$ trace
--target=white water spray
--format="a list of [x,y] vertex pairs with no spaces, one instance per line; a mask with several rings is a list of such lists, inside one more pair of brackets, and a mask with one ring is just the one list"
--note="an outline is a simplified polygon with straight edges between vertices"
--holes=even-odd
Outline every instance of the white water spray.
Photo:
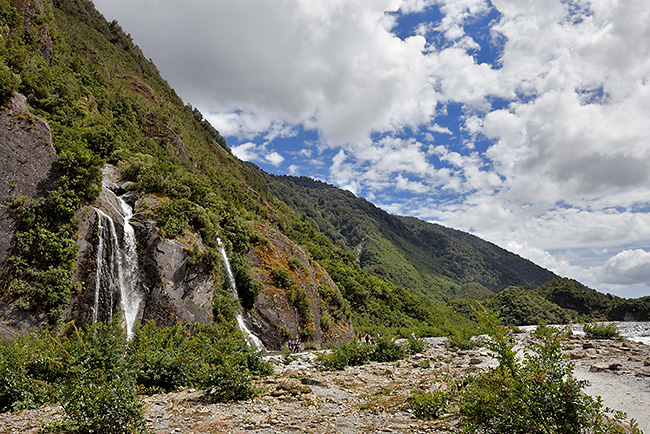
[[[234,298],[238,301],[239,297],[235,280],[232,272],[227,254],[223,245],[220,239],[218,239],[219,251],[222,257],[231,291]],[[262,342],[247,326],[241,313],[239,313],[236,318],[240,329],[242,330],[247,338],[249,343],[260,350],[265,350],[264,344]]]
[[[121,240],[118,237],[114,221],[101,210],[96,209],[98,216],[98,241],[96,261],[97,262],[95,300],[93,311],[93,322],[110,320],[117,307],[123,314],[128,340],[133,336],[143,298],[139,276],[137,248],[134,230],[129,221],[133,215],[131,207],[109,190],[104,190],[114,197],[121,209],[115,209],[122,218],[123,233]],[[120,305],[116,306],[115,298]]]

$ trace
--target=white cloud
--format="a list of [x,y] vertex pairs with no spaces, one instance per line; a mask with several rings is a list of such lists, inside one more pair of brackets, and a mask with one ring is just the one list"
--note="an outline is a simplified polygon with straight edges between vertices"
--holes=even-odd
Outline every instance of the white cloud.
[[[473,232],[530,257],[556,271],[589,278],[589,273],[599,276],[593,284],[611,285],[621,281],[641,282],[644,271],[642,248],[650,244],[650,221],[647,188],[650,178],[650,3],[645,0],[614,1],[422,0],[280,0],[270,3],[255,1],[95,0],[109,19],[116,17],[182,96],[201,109],[220,132],[247,142],[232,149],[241,159],[278,165],[302,152],[303,158],[290,164],[290,173],[304,174],[317,164],[329,166],[329,181],[370,198],[386,197],[384,191],[402,191],[418,195],[417,199],[398,199],[384,206],[394,212],[412,214]],[[392,12],[416,13],[438,6],[443,18],[435,23],[424,23],[402,40],[390,32],[399,23]],[[294,136],[297,124],[304,130],[318,130],[318,139],[281,155],[271,146],[274,139]],[[488,14],[491,3],[500,13],[483,40],[466,33],[466,25]],[[587,264],[565,252],[588,248],[622,253],[596,264]],[[477,46],[490,39],[501,44],[500,58],[490,63],[476,63]],[[443,121],[451,111],[449,103],[460,107],[457,130]],[[404,139],[410,132],[427,131],[416,139]]]
[[600,271],[602,275],[602,281],[606,283],[628,285],[642,283],[650,286],[650,252],[640,249],[625,250],[608,259]]
[[238,146],[232,147],[231,150],[234,155],[242,160],[254,162],[266,162],[277,167],[286,159],[276,151],[267,151],[267,144],[258,145],[252,142],[247,142]]

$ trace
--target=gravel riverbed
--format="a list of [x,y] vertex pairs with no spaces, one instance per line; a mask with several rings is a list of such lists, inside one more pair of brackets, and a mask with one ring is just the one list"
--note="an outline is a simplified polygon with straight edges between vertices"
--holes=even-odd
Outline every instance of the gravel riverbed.
[[[460,351],[446,348],[441,338],[427,339],[427,351],[397,362],[385,363],[372,363],[335,372],[319,371],[312,366],[315,353],[300,353],[288,364],[281,355],[268,356],[275,364],[275,374],[254,381],[266,391],[262,395],[249,400],[229,403],[205,403],[200,391],[189,389],[167,394],[144,397],[147,423],[154,434],[184,433],[256,433],[260,434],[301,433],[443,433],[456,431],[460,420],[458,414],[450,413],[432,421],[419,421],[406,407],[408,396],[415,390],[444,389],[450,379],[482,372],[497,364],[484,347],[469,351]],[[575,335],[567,341],[566,352],[576,367],[576,378],[588,380],[591,384],[584,392],[601,396],[605,405],[626,412],[629,418],[635,418],[643,431],[650,434],[650,346],[623,338],[609,341],[594,341]],[[0,415],[0,433],[37,433],[42,422],[62,417],[59,406],[46,406],[39,409]],[[529,337],[527,333],[515,335],[519,345],[524,347]]]

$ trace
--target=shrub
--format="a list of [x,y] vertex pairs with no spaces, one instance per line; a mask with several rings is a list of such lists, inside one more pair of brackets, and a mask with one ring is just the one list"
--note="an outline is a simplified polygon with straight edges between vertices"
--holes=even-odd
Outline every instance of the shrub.
[[406,352],[404,348],[395,342],[391,339],[385,338],[378,338],[376,345],[370,356],[373,361],[388,362],[400,360],[404,358]]
[[33,351],[31,342],[39,337],[29,334],[24,336],[15,338],[13,342],[9,342],[4,339],[0,340],[0,379],[0,412],[14,411],[23,409],[36,408],[45,403],[50,401],[52,397],[50,390],[46,383],[34,376],[40,370],[35,366],[39,361],[45,365],[48,360],[45,355],[41,357]]
[[53,423],[46,426],[46,431],[83,434],[91,433],[131,434],[148,432],[144,418],[144,405],[137,395],[136,385],[129,373],[125,372],[115,375],[107,374],[99,369],[88,373],[81,372],[79,377],[74,377],[59,387],[58,394],[67,418],[62,421]]
[[424,341],[413,336],[409,336],[407,343],[407,352],[412,355],[424,352],[426,345]]
[[621,336],[619,332],[615,323],[589,323],[584,325],[584,330],[585,334],[588,338],[595,339],[613,339]]
[[341,370],[348,366],[358,366],[367,363],[371,360],[371,354],[375,349],[371,346],[360,343],[355,340],[348,342],[344,342],[330,352],[319,354],[316,360],[317,364],[321,369],[328,370]]
[[441,391],[435,391],[432,393],[417,393],[410,396],[408,408],[411,409],[416,417],[427,420],[439,417],[447,411],[448,405],[448,395]]
[[286,269],[282,268],[275,268],[271,270],[270,274],[273,279],[278,287],[288,290],[295,288],[295,283],[291,275]]
[[189,384],[190,372],[196,369],[199,362],[189,350],[190,338],[184,328],[178,324],[170,328],[158,328],[152,321],[138,329],[130,343],[129,360],[130,369],[134,372],[137,384],[148,394],[167,392],[175,390],[181,386]]
[[501,325],[498,317],[490,312],[482,310],[478,312],[482,330],[490,336],[488,347],[496,353],[499,365],[482,375],[466,378],[460,387],[459,406],[462,413],[468,417],[465,428],[467,432],[486,433],[543,433],[556,434],[579,433],[611,433],[620,432],[619,424],[624,418],[623,414],[603,408],[600,400],[580,392],[587,382],[576,380],[573,375],[573,365],[567,362],[562,352],[561,341],[564,335],[564,331],[547,329],[545,333],[540,334],[538,342],[534,344],[532,351],[526,352],[521,360],[516,355],[513,343],[503,337],[507,329]]
[[480,345],[477,341],[473,340],[472,338],[475,333],[473,328],[467,327],[463,327],[461,328],[454,328],[449,335],[447,340],[444,344],[449,348],[457,348],[461,350],[468,350],[476,347]]
[[193,373],[193,384],[205,391],[205,397],[211,401],[220,401],[244,399],[253,396],[260,391],[252,385],[252,375],[269,375],[273,370],[271,364],[264,360],[259,350],[250,347],[236,325],[232,323],[220,323],[201,327],[192,339],[190,349],[201,362]]

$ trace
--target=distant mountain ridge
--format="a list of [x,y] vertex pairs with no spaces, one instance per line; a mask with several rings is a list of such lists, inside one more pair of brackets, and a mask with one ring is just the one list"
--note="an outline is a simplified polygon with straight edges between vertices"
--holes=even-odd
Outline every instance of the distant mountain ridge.
[[439,301],[468,297],[479,298],[498,292],[510,286],[519,286],[530,290],[558,277],[554,273],[502,248],[468,233],[423,221],[417,218],[392,215],[350,192],[340,189],[328,184],[305,177],[280,176],[267,174],[258,169],[258,173],[271,193],[287,204],[297,212],[304,215],[311,224],[349,252],[354,253],[363,268],[392,283]]

